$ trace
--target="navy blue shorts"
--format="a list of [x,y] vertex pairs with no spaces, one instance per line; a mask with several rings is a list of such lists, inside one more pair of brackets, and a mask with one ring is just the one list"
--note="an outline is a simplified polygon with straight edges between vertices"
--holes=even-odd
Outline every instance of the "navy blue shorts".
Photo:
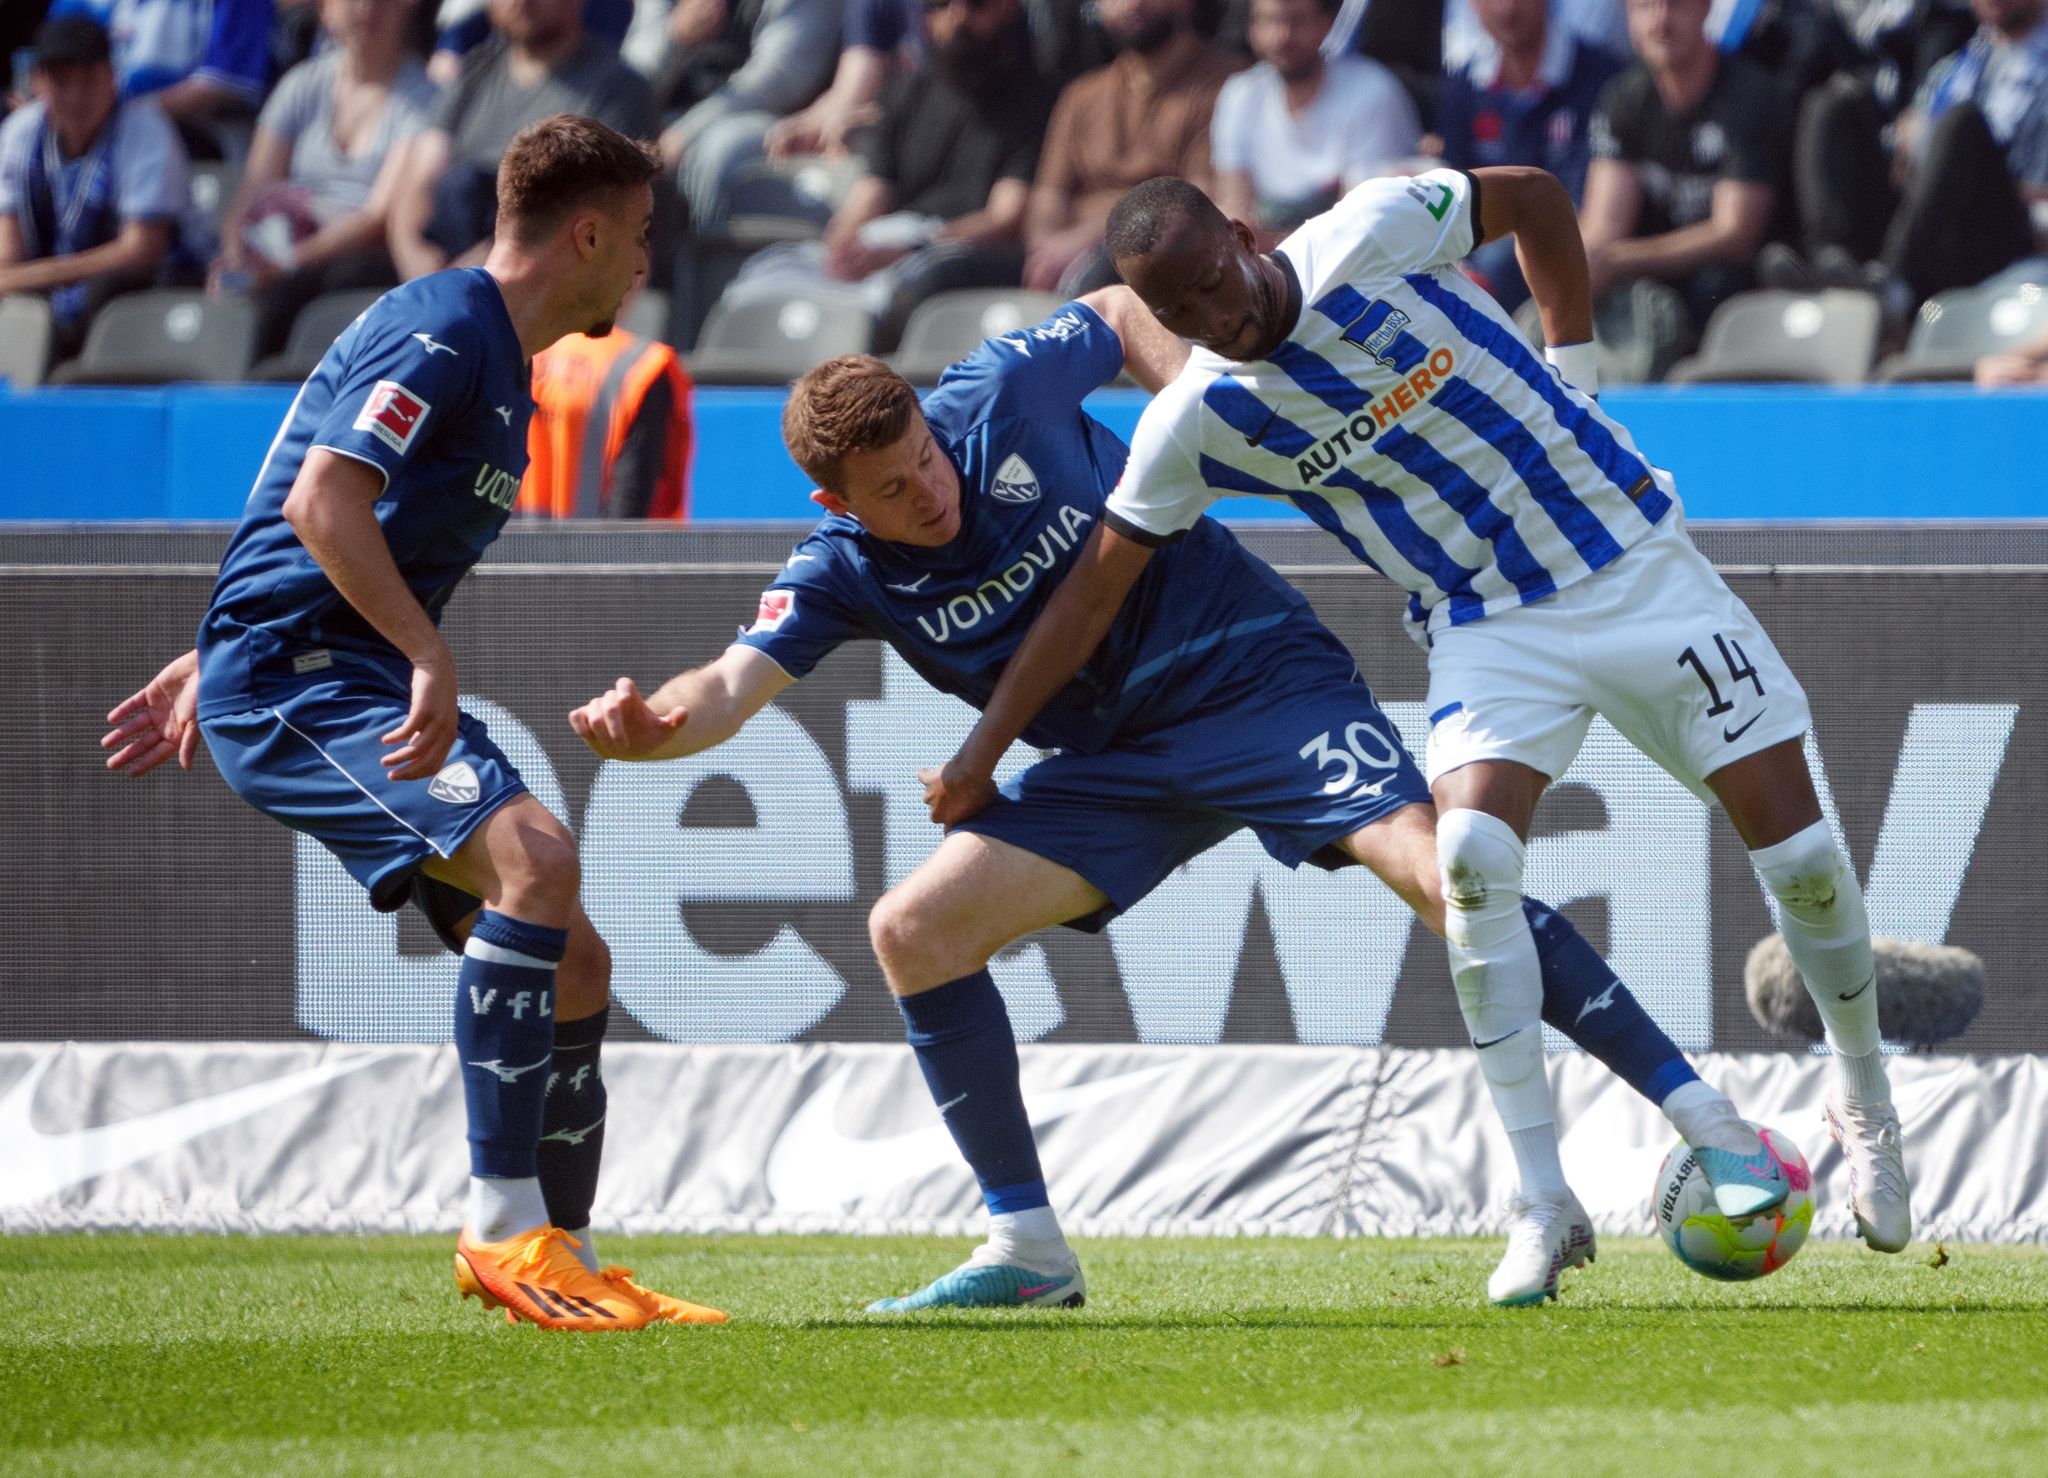
[[[990,808],[954,828],[998,839],[1073,870],[1108,896],[1108,908],[1069,923],[1091,932],[1133,906],[1181,865],[1248,825],[1271,856],[1292,868],[1308,860],[1333,869],[1351,861],[1332,844],[1408,805],[1430,803],[1429,787],[1369,688],[1345,659],[1317,660],[1268,666],[1179,723],[1097,754],[1056,753],[1009,782]],[[1267,679],[1277,671],[1285,676],[1277,687]]]
[[390,912],[407,902],[418,867],[431,856],[451,856],[483,821],[526,789],[516,769],[491,739],[483,722],[465,713],[443,768],[431,779],[401,782],[389,779],[380,760],[392,749],[379,737],[400,725],[410,706],[409,678],[364,666],[337,680],[297,690],[273,707],[201,719],[200,726],[216,764],[232,790],[258,810],[321,842],[369,892],[373,907]]

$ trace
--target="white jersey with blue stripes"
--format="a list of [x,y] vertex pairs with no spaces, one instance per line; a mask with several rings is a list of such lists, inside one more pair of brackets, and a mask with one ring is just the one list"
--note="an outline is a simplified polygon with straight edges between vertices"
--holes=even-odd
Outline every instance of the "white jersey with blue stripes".
[[1180,375],[1147,406],[1132,441],[1130,459],[1105,512],[1110,526],[1139,539],[1171,537],[1188,528],[1220,497],[1249,494],[1292,501],[1366,563],[1410,591],[1409,620],[1432,632],[1545,598],[1611,562],[1677,506],[1669,475],[1648,465],[1624,429],[1557,376],[1492,298],[1454,268],[1479,241],[1475,180],[1460,170],[1434,170],[1416,177],[1368,180],[1281,243],[1276,254],[1299,290],[1298,317],[1286,340],[1264,360],[1239,364],[1197,347]]

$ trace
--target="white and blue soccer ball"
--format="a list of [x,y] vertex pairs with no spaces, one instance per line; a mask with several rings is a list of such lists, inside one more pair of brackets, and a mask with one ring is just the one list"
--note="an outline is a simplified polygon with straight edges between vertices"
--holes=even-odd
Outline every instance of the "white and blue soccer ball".
[[1695,1272],[1724,1282],[1759,1279],[1785,1265],[1805,1242],[1813,1220],[1812,1173],[1795,1143],[1775,1130],[1760,1128],[1762,1141],[1779,1163],[1792,1190],[1780,1206],[1754,1216],[1732,1219],[1720,1212],[1711,1187],[1689,1147],[1681,1141],[1666,1155],[1655,1184],[1653,1207],[1662,1239],[1678,1259]]

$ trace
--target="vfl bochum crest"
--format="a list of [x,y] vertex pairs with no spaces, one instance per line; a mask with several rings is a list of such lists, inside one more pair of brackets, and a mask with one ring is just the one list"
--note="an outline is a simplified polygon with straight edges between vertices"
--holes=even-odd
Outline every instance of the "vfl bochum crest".
[[1387,354],[1398,336],[1411,322],[1410,315],[1379,300],[1372,300],[1357,318],[1345,326],[1342,336],[1344,340],[1358,345],[1377,362],[1389,370],[1399,368]]
[[444,767],[430,782],[427,793],[434,799],[453,805],[472,805],[480,796],[480,780],[473,768],[466,762],[458,761]]
[[991,487],[992,495],[999,501],[1015,504],[1021,504],[1036,501],[1041,495],[1036,473],[1020,455],[1012,454],[998,468]]

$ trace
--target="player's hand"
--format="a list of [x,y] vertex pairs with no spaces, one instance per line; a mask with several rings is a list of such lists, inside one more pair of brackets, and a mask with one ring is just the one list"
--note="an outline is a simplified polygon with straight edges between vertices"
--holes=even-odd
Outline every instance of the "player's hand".
[[920,771],[918,776],[924,787],[924,795],[932,820],[944,826],[950,826],[971,818],[987,808],[998,795],[992,775],[967,768],[957,757],[942,767]]
[[630,677],[620,677],[614,688],[569,713],[569,724],[593,751],[606,758],[630,760],[649,757],[663,746],[687,721],[687,709],[679,706],[666,712],[658,712],[647,703]]
[[401,724],[381,736],[382,743],[399,746],[381,758],[390,779],[398,781],[429,779],[441,769],[459,731],[460,710],[457,705],[457,681],[454,661],[444,647],[437,653],[413,664],[410,709]]
[[125,699],[106,716],[111,729],[101,738],[101,748],[111,751],[106,762],[109,769],[138,778],[175,755],[181,768],[189,769],[199,733],[196,720],[198,660],[196,651],[188,651],[172,661],[142,689]]

